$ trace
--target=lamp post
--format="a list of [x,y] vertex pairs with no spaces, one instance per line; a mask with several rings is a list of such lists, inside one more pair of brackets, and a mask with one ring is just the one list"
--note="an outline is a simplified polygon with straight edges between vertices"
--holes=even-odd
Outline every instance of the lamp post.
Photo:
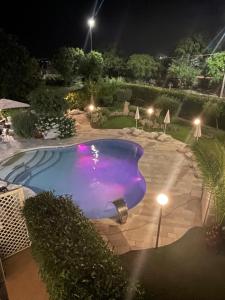
[[197,142],[198,140],[201,136],[201,122],[200,118],[196,118],[193,123],[194,123],[194,124],[196,128],[195,127],[194,137],[196,138]]
[[93,48],[92,33],[92,29],[94,28],[95,24],[95,19],[92,17],[88,19],[87,23],[89,27],[90,32],[90,36],[91,48],[91,52]]
[[161,222],[162,216],[162,212],[163,206],[165,206],[168,202],[169,200],[167,195],[162,193],[157,196],[156,200],[160,206],[160,211],[158,225],[157,233],[156,242],[155,248],[158,248],[159,237],[160,233]]
[[154,108],[153,107],[149,107],[147,110],[147,114],[149,115],[149,128],[151,127],[150,123],[151,125],[150,121],[151,117],[154,113]]

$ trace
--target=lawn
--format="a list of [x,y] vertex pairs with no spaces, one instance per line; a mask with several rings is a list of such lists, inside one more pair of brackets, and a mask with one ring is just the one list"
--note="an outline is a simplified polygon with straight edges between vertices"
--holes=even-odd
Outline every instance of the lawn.
[[146,292],[146,300],[195,300],[220,300],[225,299],[225,255],[221,254],[217,254],[214,250],[207,248],[204,237],[204,232],[202,228],[193,228],[181,239],[173,244],[156,249],[150,249],[139,251],[132,251],[121,256],[122,263],[131,277],[140,268],[139,279],[145,288]]
[[133,117],[125,116],[120,116],[116,117],[112,117],[107,120],[102,126],[101,128],[108,129],[120,129],[128,127],[135,127],[135,119]]

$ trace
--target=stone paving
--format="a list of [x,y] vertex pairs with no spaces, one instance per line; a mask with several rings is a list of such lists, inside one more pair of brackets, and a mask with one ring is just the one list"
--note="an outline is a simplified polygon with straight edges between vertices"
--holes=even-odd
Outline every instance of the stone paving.
[[163,210],[161,229],[160,233],[159,246],[170,244],[180,238],[186,231],[192,227],[201,225],[201,211],[202,181],[196,174],[196,168],[193,168],[193,163],[190,157],[182,151],[186,145],[172,138],[163,142],[150,138],[144,133],[137,136],[132,135],[124,130],[103,129],[92,129],[84,116],[78,116],[77,136],[64,140],[18,139],[9,143],[4,144],[0,144],[0,161],[24,149],[39,147],[67,145],[84,142],[90,140],[105,138],[117,138],[130,140],[140,144],[144,149],[144,154],[139,161],[139,168],[145,178],[147,185],[147,190],[143,200],[135,207],[129,211],[129,216],[127,222],[121,226],[116,220],[110,219],[92,220],[98,230],[116,253],[120,254],[132,250],[150,248],[155,246],[159,214],[159,207],[156,202],[155,198],[158,192],[166,192],[169,196],[169,203]]

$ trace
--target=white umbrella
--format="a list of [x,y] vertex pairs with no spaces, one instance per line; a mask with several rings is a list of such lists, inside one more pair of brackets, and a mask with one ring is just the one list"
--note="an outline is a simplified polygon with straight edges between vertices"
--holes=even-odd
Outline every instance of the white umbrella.
[[137,105],[136,113],[135,113],[136,127],[137,129],[137,122],[140,118],[139,109]]
[[28,104],[16,101],[7,99],[0,99],[0,110],[3,110],[17,108],[26,108],[31,106]]
[[169,123],[170,125],[170,114],[169,110],[168,110],[164,119],[164,125],[165,123],[164,130],[166,133],[166,128]]
[[201,124],[199,124],[201,123],[197,124],[195,129],[194,136],[196,138],[197,142],[198,140],[201,136],[202,135],[201,132]]

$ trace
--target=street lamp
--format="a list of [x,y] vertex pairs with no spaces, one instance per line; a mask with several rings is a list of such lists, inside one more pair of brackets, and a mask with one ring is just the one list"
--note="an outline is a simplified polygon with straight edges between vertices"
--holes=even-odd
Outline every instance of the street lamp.
[[158,224],[157,235],[156,239],[156,243],[155,248],[158,248],[158,244],[160,231],[161,223],[162,216],[162,212],[163,206],[165,206],[168,202],[169,200],[167,195],[162,193],[157,196],[156,200],[160,206],[160,212]]
[[201,120],[198,118],[197,117],[194,121],[194,125],[196,125],[197,126],[201,124]]
[[92,29],[94,28],[95,24],[95,19],[92,17],[88,19],[87,23],[89,27],[90,33],[91,48],[91,52],[92,50],[92,43],[93,45],[92,38]]

